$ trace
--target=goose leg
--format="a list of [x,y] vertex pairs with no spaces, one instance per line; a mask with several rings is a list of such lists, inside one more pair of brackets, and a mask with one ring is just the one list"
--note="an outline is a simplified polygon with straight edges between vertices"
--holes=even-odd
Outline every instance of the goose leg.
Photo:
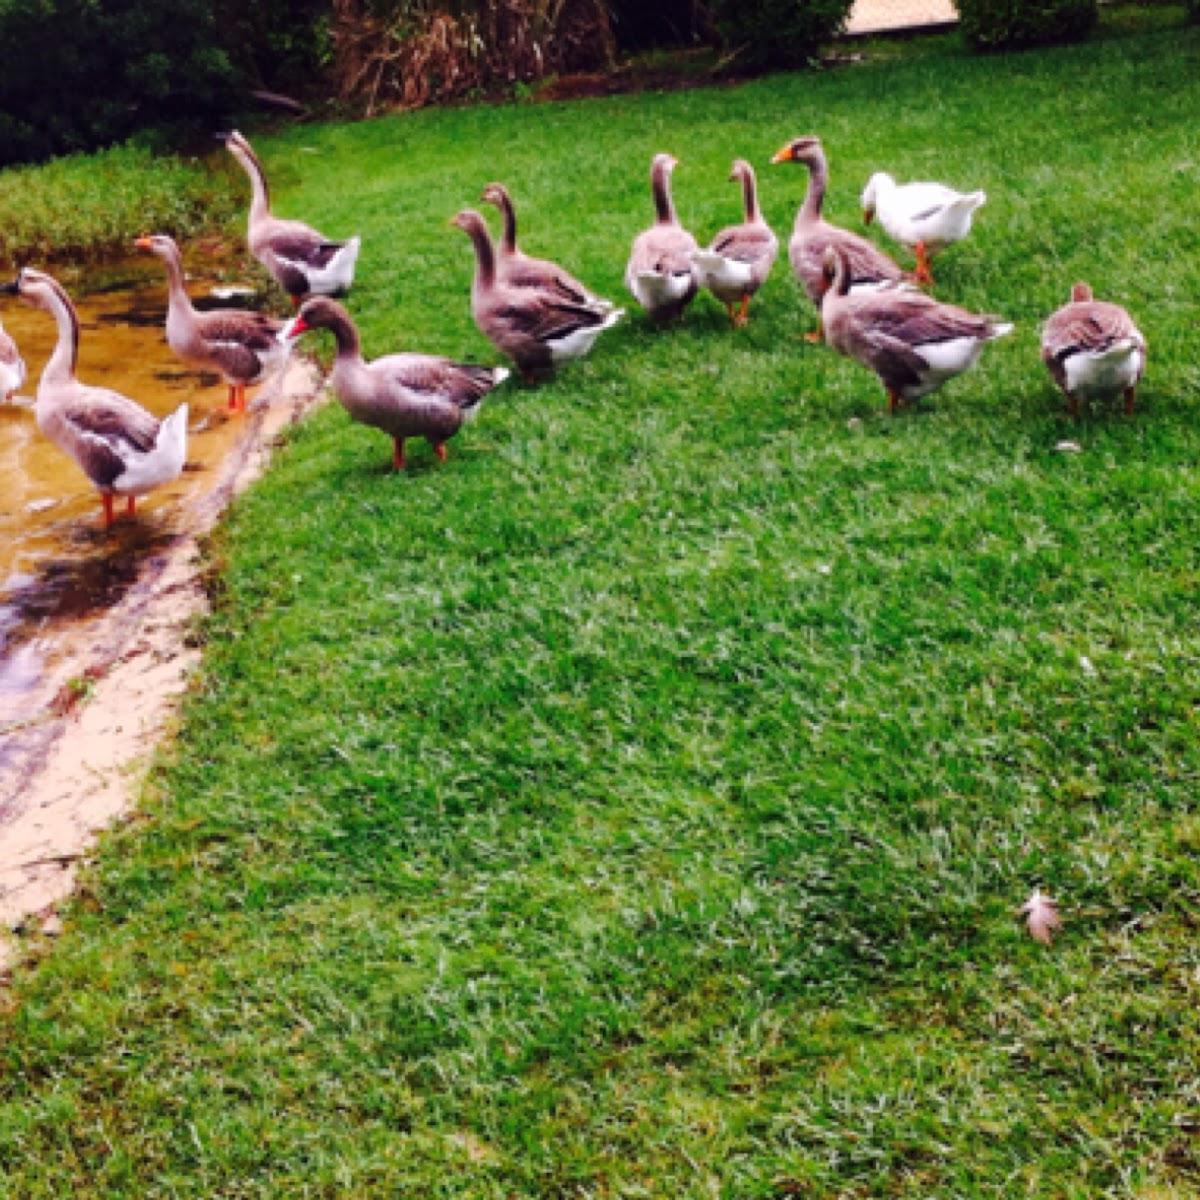
[[917,256],[914,278],[920,284],[933,285],[933,279],[924,241],[917,242],[914,248]]
[[395,469],[400,470],[404,469],[404,464],[403,447],[404,439],[396,437],[394,441],[393,465]]
[[823,324],[821,316],[819,312],[816,328],[802,335],[804,340],[813,343],[818,343],[822,340],[823,334]]
[[901,401],[899,393],[896,389],[887,388],[887,411],[892,414],[899,408]]
[[742,296],[740,305],[736,317],[734,317],[734,326],[740,328],[747,322],[747,312],[750,295],[747,293]]
[[231,411],[236,411],[236,385],[233,383],[228,383],[228,409]]
[[1067,392],[1068,410],[1070,415],[1074,418],[1078,418],[1079,414],[1079,404],[1077,396]]
[[1136,396],[1136,387],[1131,387],[1124,390],[1125,411],[1126,415],[1131,415],[1134,411]]
[[444,444],[439,443],[433,445],[434,452],[438,459],[443,462],[446,461],[446,450]]
[[135,515],[136,499],[135,495],[129,495],[127,499],[126,510],[127,515],[131,516]]
[[103,513],[103,521],[106,528],[110,527],[114,520],[114,502],[112,493],[106,492],[102,492],[101,497]]

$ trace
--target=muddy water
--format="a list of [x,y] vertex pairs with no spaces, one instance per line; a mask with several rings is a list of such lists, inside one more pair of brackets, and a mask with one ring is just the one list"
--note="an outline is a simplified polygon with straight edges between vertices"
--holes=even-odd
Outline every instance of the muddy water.
[[[247,418],[227,414],[227,390],[217,375],[183,368],[166,344],[164,334],[166,297],[165,274],[158,259],[147,255],[85,278],[64,271],[54,272],[77,303],[81,326],[78,373],[82,380],[119,390],[161,416],[185,400],[189,405],[188,459],[182,477],[139,501],[136,517],[120,516],[109,531],[102,527],[98,494],[72,460],[40,434],[33,419],[32,404],[38,378],[56,338],[53,318],[14,297],[3,297],[2,322],[21,348],[28,370],[26,383],[12,405],[0,402],[0,684],[0,768],[5,758],[6,734],[18,729],[56,697],[46,695],[47,688],[62,689],[53,669],[69,632],[120,601],[137,584],[149,561],[187,529],[189,506],[211,486],[215,470],[242,433]],[[211,291],[224,272],[188,264],[189,286],[197,306],[212,302]],[[247,303],[240,297],[221,304]]]

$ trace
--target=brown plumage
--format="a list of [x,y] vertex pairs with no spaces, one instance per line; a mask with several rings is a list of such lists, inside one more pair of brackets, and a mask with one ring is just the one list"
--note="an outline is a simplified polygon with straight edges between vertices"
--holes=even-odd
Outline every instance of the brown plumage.
[[217,370],[228,384],[228,408],[241,411],[245,406],[245,388],[262,382],[286,362],[288,348],[277,337],[285,322],[266,314],[238,309],[196,311],[186,290],[181,255],[176,242],[166,234],[137,238],[136,245],[153,253],[163,261],[168,279],[168,305],[166,321],[166,338],[171,348],[185,363]]
[[444,445],[477,410],[486,393],[508,376],[508,370],[459,363],[444,357],[412,353],[400,353],[383,356],[368,362],[362,356],[359,334],[345,308],[330,298],[315,297],[305,301],[294,318],[286,324],[282,336],[291,340],[309,329],[327,329],[336,341],[336,355],[330,377],[332,390],[353,419],[386,432],[394,441],[393,463],[398,470],[404,466],[404,441],[423,436],[441,460],[445,457]]
[[743,159],[735,159],[731,166],[730,180],[740,182],[743,194],[743,219],[741,223],[721,229],[706,249],[693,251],[692,258],[696,265],[701,286],[707,287],[726,307],[734,328],[745,324],[749,299],[763,284],[777,255],[778,239],[763,218],[758,205],[756,179],[752,166]]
[[527,255],[517,247],[515,210],[508,190],[501,183],[491,182],[484,187],[480,199],[496,206],[502,216],[502,234],[495,246],[497,276],[504,283],[520,287],[544,288],[556,293],[564,301],[595,308],[599,312],[610,312],[614,306],[612,302],[597,296],[575,277],[554,261]]
[[106,526],[113,521],[113,496],[127,496],[127,512],[135,512],[135,498],[179,476],[186,457],[187,403],[160,420],[123,394],[80,382],[75,375],[80,329],[75,307],[57,280],[41,272],[27,268],[0,290],[17,295],[54,316],[59,334],[54,349],[43,369],[37,391],[34,414],[39,430],[77,463],[101,495]]
[[250,252],[261,263],[295,303],[308,294],[339,294],[350,289],[360,244],[358,236],[343,240],[331,239],[303,222],[275,217],[270,211],[269,190],[262,165],[249,143],[240,133],[234,131],[217,135],[248,175],[252,190],[247,237]]
[[501,352],[511,358],[526,379],[554,368],[558,364],[586,353],[602,331],[616,323],[624,313],[621,309],[606,311],[564,297],[555,283],[517,285],[500,278],[493,244],[482,216],[473,209],[464,209],[450,220],[470,237],[477,257],[471,292],[472,313],[479,329]]
[[811,340],[820,340],[822,327],[821,306],[826,280],[822,259],[827,246],[836,246],[847,265],[850,289],[857,292],[900,283],[905,277],[903,270],[888,256],[867,239],[824,220],[821,213],[828,180],[828,166],[820,141],[815,135],[793,139],[772,156],[772,163],[791,161],[803,163],[810,170],[805,198],[797,212],[788,248],[791,265],[806,294],[818,311],[817,329],[807,336]]
[[1080,399],[1105,398],[1119,393],[1123,395],[1126,413],[1133,413],[1137,387],[1144,369],[1146,354],[1145,340],[1127,311],[1115,303],[1094,300],[1091,288],[1085,283],[1075,283],[1070,302],[1057,309],[1045,323],[1041,338],[1041,357],[1055,382],[1066,396],[1070,412],[1077,416]]
[[659,153],[652,160],[650,178],[655,211],[655,223],[635,236],[625,273],[626,287],[654,321],[666,322],[680,315],[697,293],[698,275],[691,255],[698,247],[695,237],[680,224],[670,190],[670,176],[678,161],[671,154]]
[[840,246],[827,246],[822,260],[829,285],[823,298],[822,313],[825,339],[834,349],[874,370],[886,390],[889,410],[894,410],[901,400],[911,400],[926,394],[974,364],[986,343],[1011,331],[1011,324],[940,302],[921,292],[900,286],[868,292],[851,292],[849,260]]

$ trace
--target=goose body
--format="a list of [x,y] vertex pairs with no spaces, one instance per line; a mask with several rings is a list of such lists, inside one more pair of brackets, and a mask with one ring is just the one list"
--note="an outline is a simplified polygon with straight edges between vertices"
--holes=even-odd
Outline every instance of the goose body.
[[1041,337],[1041,356],[1052,377],[1067,398],[1071,413],[1077,415],[1079,400],[1124,395],[1126,413],[1133,412],[1137,387],[1145,366],[1146,346],[1144,338],[1126,310],[1117,304],[1095,300],[1087,283],[1076,283],[1072,290],[1071,301],[1056,310],[1045,323]]
[[763,218],[758,205],[755,174],[750,164],[742,159],[735,159],[731,167],[730,180],[740,182],[743,190],[743,222],[721,229],[707,248],[692,250],[691,257],[696,269],[700,286],[705,287],[725,305],[734,326],[738,327],[745,323],[749,299],[763,284],[777,255],[778,239]]
[[904,280],[904,272],[894,261],[866,238],[826,221],[821,213],[828,180],[828,166],[820,140],[812,135],[794,139],[776,152],[771,161],[775,163],[790,161],[800,162],[808,168],[809,176],[805,197],[797,212],[788,248],[790,262],[797,278],[809,299],[819,311],[817,329],[806,337],[819,341],[822,329],[822,297],[828,284],[824,264],[824,251],[833,245],[846,263],[850,291],[857,293],[883,289],[892,290]]
[[283,322],[266,314],[238,309],[223,309],[200,312],[195,309],[185,287],[181,255],[175,240],[165,235],[137,238],[136,245],[153,253],[163,261],[168,278],[167,342],[182,361],[195,366],[211,368],[221,374],[228,386],[230,409],[243,410],[245,406],[245,388],[262,382],[286,363],[289,347],[278,338]]
[[483,188],[481,199],[496,206],[502,216],[502,235],[495,247],[497,277],[503,283],[511,286],[541,288],[557,293],[564,301],[594,308],[599,312],[610,312],[615,307],[612,302],[596,295],[576,278],[555,262],[531,256],[520,250],[517,245],[515,210],[508,190],[501,184],[492,181]]
[[25,363],[14,340],[0,324],[0,400],[10,400],[25,381],[27,372]]
[[344,240],[331,239],[303,222],[275,217],[270,210],[268,185],[262,165],[247,140],[235,131],[220,135],[227,148],[247,173],[252,189],[247,238],[250,251],[296,304],[307,294],[338,295],[350,289],[361,240],[357,236]]
[[625,273],[625,286],[654,321],[665,322],[679,316],[698,291],[699,277],[692,255],[699,248],[695,238],[679,222],[670,191],[670,175],[677,161],[673,156],[661,152],[653,158],[651,168],[651,186],[656,215],[655,223],[637,235],[633,242]]
[[180,476],[186,458],[187,404],[183,404],[161,421],[128,397],[109,389],[85,384],[75,374],[80,328],[75,308],[61,285],[49,275],[27,268],[2,290],[18,295],[54,316],[58,333],[56,345],[43,370],[37,390],[34,414],[39,430],[75,461],[100,493],[106,526],[112,522],[114,496],[127,497],[127,512],[134,513],[136,498]]
[[472,315],[479,329],[500,351],[509,357],[527,379],[587,353],[601,333],[616,324],[623,314],[623,309],[602,309],[564,297],[557,284],[549,281],[522,283],[506,282],[500,275],[493,243],[482,216],[476,210],[464,209],[450,221],[469,235],[476,253],[476,267],[471,290]]
[[404,466],[404,441],[423,436],[441,460],[445,457],[444,445],[477,411],[484,397],[510,374],[505,368],[492,368],[459,363],[444,357],[413,353],[396,353],[364,361],[358,332],[345,308],[330,298],[315,297],[305,301],[294,318],[282,329],[281,338],[294,339],[307,330],[326,329],[335,336],[336,354],[330,377],[331,389],[354,420],[381,430],[394,440],[393,464],[399,469]]
[[889,410],[894,410],[901,400],[913,400],[930,392],[975,364],[987,342],[1011,332],[1012,325],[991,316],[975,314],[956,306],[942,303],[914,289],[895,288],[855,294],[849,288],[849,263],[839,248],[830,246],[825,253],[825,268],[830,284],[823,301],[824,337],[836,350],[875,371],[887,393]]
[[916,253],[915,277],[921,283],[933,283],[928,259],[947,246],[965,237],[970,232],[974,212],[986,201],[984,191],[961,193],[943,184],[932,182],[913,182],[900,185],[887,172],[876,172],[869,179],[861,195],[864,222],[869,223],[876,216],[887,235]]

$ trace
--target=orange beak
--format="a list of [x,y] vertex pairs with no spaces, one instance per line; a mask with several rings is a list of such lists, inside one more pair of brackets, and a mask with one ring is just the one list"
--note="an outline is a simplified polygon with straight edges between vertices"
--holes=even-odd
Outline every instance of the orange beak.
[[152,245],[151,239],[146,236],[136,238],[134,243],[137,248],[150,249]]
[[772,156],[771,163],[778,163],[792,160],[791,145],[785,145]]

